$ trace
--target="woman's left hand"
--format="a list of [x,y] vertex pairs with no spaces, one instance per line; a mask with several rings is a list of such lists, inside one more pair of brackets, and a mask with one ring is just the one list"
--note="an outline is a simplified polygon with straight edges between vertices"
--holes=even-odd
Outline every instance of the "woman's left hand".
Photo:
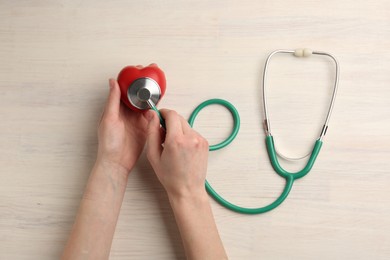
[[111,167],[118,167],[123,169],[128,174],[135,164],[141,153],[145,144],[148,123],[142,113],[138,113],[127,108],[120,100],[121,94],[117,80],[111,79],[109,81],[110,90],[106,105],[98,129],[98,137],[99,143],[97,159],[99,163],[107,164]]

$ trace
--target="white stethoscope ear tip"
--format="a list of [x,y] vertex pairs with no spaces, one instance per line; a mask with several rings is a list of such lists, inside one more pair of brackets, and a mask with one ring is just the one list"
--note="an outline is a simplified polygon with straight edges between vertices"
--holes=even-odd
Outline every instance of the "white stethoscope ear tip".
[[306,48],[302,49],[296,49],[294,52],[294,56],[299,57],[308,57],[312,55],[313,53],[314,52],[310,49]]

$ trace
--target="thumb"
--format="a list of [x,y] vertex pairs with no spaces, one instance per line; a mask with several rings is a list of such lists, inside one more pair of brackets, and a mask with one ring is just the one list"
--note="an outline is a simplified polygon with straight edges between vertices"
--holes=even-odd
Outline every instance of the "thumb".
[[147,136],[146,144],[147,150],[147,156],[152,165],[152,166],[159,161],[161,156],[162,150],[163,149],[161,143],[160,124],[156,112],[150,110],[145,113],[145,115],[146,119],[150,122],[148,123]]
[[119,114],[120,104],[121,93],[117,81],[113,79],[109,79],[110,90],[108,98],[106,104],[105,111],[107,115],[116,116],[120,115]]

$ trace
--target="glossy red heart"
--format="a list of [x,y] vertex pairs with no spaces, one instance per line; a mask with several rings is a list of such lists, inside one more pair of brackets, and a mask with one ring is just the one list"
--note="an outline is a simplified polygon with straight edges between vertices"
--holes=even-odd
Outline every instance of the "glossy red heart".
[[117,81],[120,87],[121,93],[121,99],[123,103],[133,110],[138,111],[142,111],[131,104],[128,99],[127,94],[128,89],[134,81],[140,78],[150,78],[156,81],[160,88],[161,92],[160,100],[165,93],[166,87],[166,81],[164,73],[156,64],[153,63],[146,67],[138,65],[139,66],[128,66],[122,69],[118,75]]

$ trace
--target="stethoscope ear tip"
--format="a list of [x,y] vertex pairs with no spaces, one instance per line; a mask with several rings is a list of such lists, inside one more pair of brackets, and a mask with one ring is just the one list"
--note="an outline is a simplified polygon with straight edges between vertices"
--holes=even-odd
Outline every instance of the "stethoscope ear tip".
[[296,49],[294,52],[294,56],[299,57],[308,57],[312,55],[313,53],[314,52],[310,49],[306,48],[302,49]]

